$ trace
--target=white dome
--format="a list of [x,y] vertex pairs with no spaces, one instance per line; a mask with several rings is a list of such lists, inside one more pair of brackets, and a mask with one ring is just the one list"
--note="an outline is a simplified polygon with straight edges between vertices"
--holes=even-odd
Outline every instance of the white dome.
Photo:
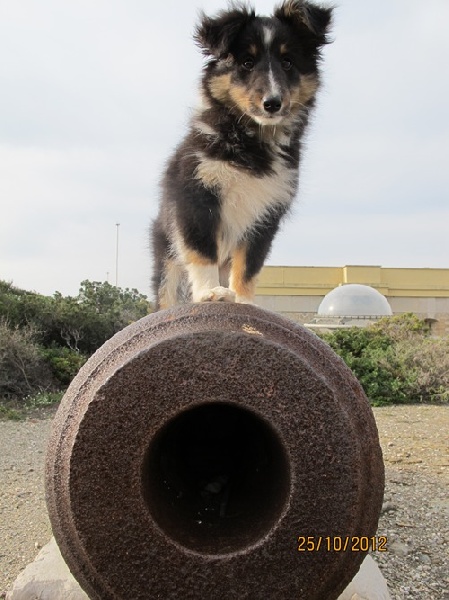
[[371,316],[379,317],[392,315],[392,310],[386,298],[380,293],[370,286],[357,284],[348,284],[337,287],[327,294],[322,301],[318,308],[318,317]]

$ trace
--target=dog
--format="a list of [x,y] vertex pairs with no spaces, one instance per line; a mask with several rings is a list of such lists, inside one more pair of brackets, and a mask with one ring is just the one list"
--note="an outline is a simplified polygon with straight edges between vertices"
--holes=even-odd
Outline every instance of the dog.
[[207,58],[201,82],[199,106],[192,116],[189,130],[169,161],[163,179],[159,213],[152,225],[152,241],[154,265],[153,283],[158,309],[164,309],[182,302],[220,301],[253,303],[257,276],[263,266],[281,222],[288,212],[297,191],[302,138],[320,85],[321,48],[329,42],[328,33],[332,18],[332,10],[304,0],[287,0],[275,9],[271,17],[256,16],[254,9],[238,3],[212,17],[202,14],[193,36]]

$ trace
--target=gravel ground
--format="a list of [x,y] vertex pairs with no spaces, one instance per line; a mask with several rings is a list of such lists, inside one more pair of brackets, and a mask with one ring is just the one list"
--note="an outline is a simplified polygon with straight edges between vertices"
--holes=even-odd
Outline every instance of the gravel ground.
[[47,438],[50,430],[51,418],[32,418],[25,421],[0,421],[0,597],[13,582],[21,570],[34,559],[40,548],[48,542],[51,536],[51,530],[45,504],[44,483],[44,462]]
[[[449,600],[449,501],[448,497],[449,481],[448,433],[449,429],[449,406],[399,406],[390,408],[374,408],[384,455],[387,479],[384,506],[378,530],[379,536],[388,536],[387,552],[374,554],[388,582],[393,600]],[[51,531],[45,507],[43,476],[45,449],[52,415],[47,412],[20,422],[0,421],[0,552],[0,598],[25,566],[33,560],[39,549],[50,539]]]

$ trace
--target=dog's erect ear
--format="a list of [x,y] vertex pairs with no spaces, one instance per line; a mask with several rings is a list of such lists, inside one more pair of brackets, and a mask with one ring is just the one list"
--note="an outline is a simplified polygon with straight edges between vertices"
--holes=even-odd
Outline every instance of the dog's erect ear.
[[312,49],[317,49],[321,46],[330,42],[327,36],[332,18],[332,8],[328,7],[320,7],[304,0],[286,0],[274,11],[274,16],[284,22],[288,22],[295,27],[306,45]]
[[232,4],[230,10],[220,12],[214,17],[209,17],[202,13],[200,22],[196,28],[194,35],[194,39],[201,48],[205,55],[220,58],[227,55],[233,42],[243,27],[255,17],[255,10],[244,5]]

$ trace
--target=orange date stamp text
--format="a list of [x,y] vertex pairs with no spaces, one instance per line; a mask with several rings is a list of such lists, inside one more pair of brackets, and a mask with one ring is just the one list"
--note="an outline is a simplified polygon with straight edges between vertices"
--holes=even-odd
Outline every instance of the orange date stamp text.
[[297,541],[298,544],[297,549],[298,552],[316,552],[320,551],[331,552],[343,552],[347,551],[352,552],[387,552],[387,536],[298,536]]

